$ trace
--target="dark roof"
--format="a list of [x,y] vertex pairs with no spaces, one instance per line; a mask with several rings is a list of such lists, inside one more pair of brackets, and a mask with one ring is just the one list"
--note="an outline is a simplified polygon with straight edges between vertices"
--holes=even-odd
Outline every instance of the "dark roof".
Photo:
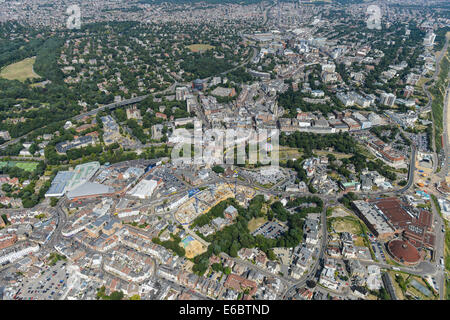
[[388,248],[391,254],[398,260],[402,262],[411,263],[417,263],[420,259],[420,254],[418,250],[412,244],[407,241],[395,239],[388,243]]

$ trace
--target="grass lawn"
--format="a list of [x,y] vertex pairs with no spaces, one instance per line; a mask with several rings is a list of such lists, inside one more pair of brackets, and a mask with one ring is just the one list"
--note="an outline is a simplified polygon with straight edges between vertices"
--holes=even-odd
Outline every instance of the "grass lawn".
[[446,281],[446,295],[445,293],[446,300],[450,300],[450,278],[449,280],[447,276]]
[[445,243],[445,251],[444,255],[445,263],[445,268],[448,273],[450,270],[450,230],[448,229],[448,225],[446,224]]
[[300,153],[298,149],[299,148],[293,148],[282,146],[280,146],[279,149],[279,154],[280,160],[288,160],[299,159],[302,155],[301,151]]
[[10,167],[14,167],[14,166],[29,172],[33,172],[37,167],[39,163],[37,162],[24,162],[10,161],[8,162],[4,161],[0,161],[0,168],[7,166]]
[[387,263],[395,266],[402,267],[404,266],[398,263],[394,260],[392,259],[387,255],[385,255],[385,258],[387,259],[385,259]]
[[33,70],[33,66],[36,58],[27,58],[23,60],[13,64],[9,65],[2,69],[0,73],[0,77],[10,80],[18,80],[22,82],[29,78],[32,79],[36,78],[40,78],[40,76],[36,74]]
[[364,238],[360,236],[357,236],[356,240],[354,241],[354,245],[360,247],[364,247],[366,246],[364,242]]
[[423,76],[422,76],[416,84],[416,87],[420,89],[421,91],[423,84],[424,84],[430,80],[430,78]]
[[350,216],[346,216],[348,217],[340,217],[332,218],[332,225],[335,231],[339,233],[344,232],[348,232],[356,235],[360,235],[362,232],[360,225],[357,219]]
[[358,236],[355,242],[355,246],[367,247],[370,251],[372,259],[375,261],[377,261],[369,240],[367,234],[369,231],[363,222],[357,218],[351,215],[343,217],[332,217],[327,220],[327,224],[329,232],[331,232],[332,227],[336,233],[347,232]]
[[[443,50],[439,51],[436,51],[435,56],[437,58],[438,58],[442,51]],[[450,32],[447,32],[446,35],[447,38],[450,39]]]
[[266,184],[260,184],[258,183],[256,184],[263,188],[268,189],[272,188],[272,187],[275,185],[270,183]]
[[337,159],[350,158],[353,156],[350,154],[341,153],[337,152],[332,152],[320,150],[313,150],[313,153],[318,155],[321,156],[326,156],[329,154],[333,154]]
[[29,172],[33,172],[37,167],[38,166],[38,162],[12,162],[12,163],[8,165],[12,166],[14,166],[13,165],[19,168]]
[[396,295],[399,300],[404,300],[405,298],[401,288],[400,289],[399,283],[395,280],[396,278],[396,274],[400,274],[392,271],[387,272],[390,274],[392,281],[392,282],[394,289]]
[[186,47],[189,49],[193,52],[207,51],[208,50],[213,49],[216,47],[206,44],[193,44]]
[[255,230],[266,222],[268,221],[266,217],[262,217],[258,218],[254,218],[250,220],[248,224],[248,228],[250,232],[251,233],[255,231]]
[[367,148],[365,146],[359,145],[357,147],[357,153],[358,153],[363,156],[370,160],[376,159],[375,155]]

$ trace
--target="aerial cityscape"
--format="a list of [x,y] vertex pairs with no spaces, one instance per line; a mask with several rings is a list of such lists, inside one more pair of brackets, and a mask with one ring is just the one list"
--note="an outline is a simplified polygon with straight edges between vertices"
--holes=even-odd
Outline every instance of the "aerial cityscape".
[[450,3],[446,0],[101,0],[0,0],[0,300],[218,300],[222,301],[317,300],[450,300]]

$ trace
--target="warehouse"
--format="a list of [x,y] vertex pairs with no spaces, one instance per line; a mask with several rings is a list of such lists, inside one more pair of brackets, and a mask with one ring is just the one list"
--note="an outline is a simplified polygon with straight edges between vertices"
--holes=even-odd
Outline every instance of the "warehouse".
[[139,183],[130,191],[129,192],[130,195],[136,197],[140,199],[146,199],[150,198],[154,191],[157,187],[158,185],[158,181],[151,179],[153,180],[148,180],[144,179]]

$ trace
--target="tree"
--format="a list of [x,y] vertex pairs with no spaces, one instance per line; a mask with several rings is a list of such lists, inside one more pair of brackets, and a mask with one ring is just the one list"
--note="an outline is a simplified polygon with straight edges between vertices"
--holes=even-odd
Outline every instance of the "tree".
[[52,197],[50,200],[50,205],[53,207],[55,207],[57,204],[59,200],[57,199],[59,198]]
[[231,268],[229,267],[225,267],[224,270],[224,274],[228,275],[231,274]]
[[239,247],[239,243],[237,241],[233,241],[233,242],[230,248],[230,253],[229,253],[231,257],[237,257],[237,254],[240,248]]
[[267,255],[268,259],[273,260],[271,261],[277,260],[277,256],[275,254],[273,250],[268,250]]
[[11,192],[12,190],[12,189],[11,185],[7,184],[3,184],[1,189],[6,193]]
[[225,172],[224,168],[220,166],[216,165],[217,166],[213,166],[212,169],[215,173],[221,174]]
[[222,264],[218,263],[213,263],[215,264],[211,264],[213,265],[211,266],[214,271],[217,272],[221,272],[223,271],[223,267]]
[[122,300],[124,296],[124,293],[121,291],[115,291],[109,296],[109,300]]

